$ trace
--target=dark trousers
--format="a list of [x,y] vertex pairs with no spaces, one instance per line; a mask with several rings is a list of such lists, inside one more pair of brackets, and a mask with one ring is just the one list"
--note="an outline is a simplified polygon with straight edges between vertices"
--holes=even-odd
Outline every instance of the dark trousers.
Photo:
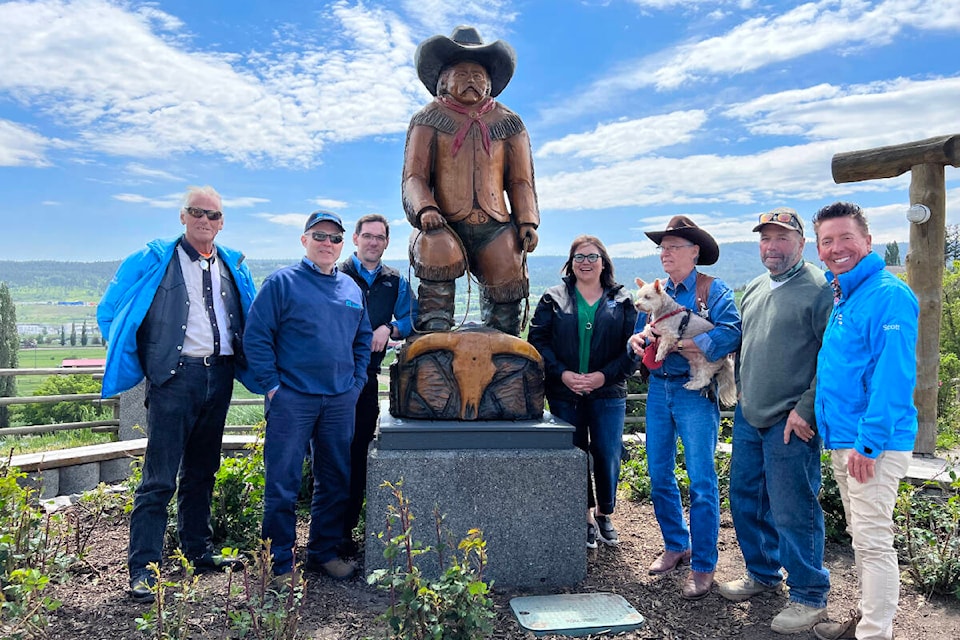
[[293,564],[293,551],[296,541],[296,503],[302,477],[303,462],[309,449],[311,454],[314,482],[307,553],[309,561],[322,563],[336,557],[336,548],[341,540],[343,521],[350,481],[350,447],[352,438],[357,394],[356,390],[333,396],[303,394],[282,385],[266,405],[266,426],[264,444],[265,480],[262,538],[270,539],[275,575],[291,571]]
[[207,367],[201,364],[182,364],[172,378],[161,386],[148,385],[148,440],[144,459],[141,483],[136,490],[131,518],[128,554],[128,568],[132,579],[139,579],[148,573],[147,566],[150,562],[161,563],[167,519],[167,506],[178,486],[178,531],[181,549],[188,558],[195,559],[212,549],[212,531],[210,525],[210,509],[215,476],[220,464],[223,429],[233,389],[234,366],[231,361]]
[[370,444],[374,436],[380,411],[379,402],[379,384],[376,373],[370,372],[366,383],[357,400],[353,439],[350,453],[351,477],[348,501],[344,518],[343,539],[349,539],[358,523],[364,499],[367,471],[367,456]]

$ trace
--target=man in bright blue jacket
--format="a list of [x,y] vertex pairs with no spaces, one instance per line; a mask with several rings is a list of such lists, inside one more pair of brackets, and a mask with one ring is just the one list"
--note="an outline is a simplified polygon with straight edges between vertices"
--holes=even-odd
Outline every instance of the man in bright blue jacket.
[[345,230],[339,215],[319,209],[308,217],[301,240],[306,254],[301,263],[278,270],[266,279],[251,308],[245,335],[245,350],[257,382],[267,391],[264,451],[265,471],[263,540],[270,539],[274,575],[287,577],[295,566],[296,504],[306,452],[311,451],[314,483],[305,568],[344,580],[356,573],[356,563],[342,561],[337,555],[348,501],[351,470],[350,456],[357,399],[365,385],[373,335],[362,291],[352,278],[337,268]]
[[861,591],[858,615],[842,623],[820,623],[813,628],[816,636],[822,639],[854,638],[891,639],[899,594],[899,569],[893,543],[892,516],[900,480],[907,474],[918,425],[913,393],[916,381],[916,347],[919,309],[917,298],[905,283],[885,270],[883,260],[872,251],[868,224],[859,205],[840,202],[822,208],[813,218],[819,256],[829,271],[827,277],[834,289],[834,306],[824,334],[818,359],[815,409],[817,426],[821,430],[825,448],[832,450],[832,464],[853,543]]
[[141,482],[136,491],[131,519],[128,555],[131,595],[138,603],[154,600],[151,588],[157,580],[147,565],[162,562],[163,541],[167,520],[167,506],[178,486],[178,530],[181,549],[199,572],[224,566],[213,560],[210,509],[214,478],[220,463],[221,442],[235,376],[255,392],[260,390],[247,374],[242,344],[245,317],[256,292],[242,253],[213,244],[224,224],[221,197],[212,187],[190,187],[179,215],[185,230],[180,238],[155,240],[123,261],[98,306],[97,317],[101,332],[109,344],[101,396],[109,397],[132,388],[146,377],[147,439]]

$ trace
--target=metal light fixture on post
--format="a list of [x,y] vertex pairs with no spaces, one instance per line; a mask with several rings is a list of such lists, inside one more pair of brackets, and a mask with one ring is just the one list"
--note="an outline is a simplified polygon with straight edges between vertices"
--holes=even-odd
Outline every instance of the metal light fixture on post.
[[922,224],[928,221],[931,216],[931,212],[930,208],[923,204],[919,203],[915,203],[910,206],[906,214],[908,221],[914,224]]

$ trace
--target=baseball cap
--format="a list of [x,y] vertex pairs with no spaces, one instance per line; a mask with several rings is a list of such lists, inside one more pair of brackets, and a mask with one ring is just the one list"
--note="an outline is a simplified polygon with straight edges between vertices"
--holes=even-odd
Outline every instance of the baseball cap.
[[751,231],[758,232],[765,224],[772,224],[796,231],[803,235],[804,231],[802,220],[794,209],[787,207],[778,207],[768,212],[760,214],[758,219],[758,223]]
[[332,212],[324,210],[317,210],[310,214],[305,224],[304,231],[305,232],[320,222],[325,221],[331,222],[337,225],[341,232],[346,232],[340,216]]

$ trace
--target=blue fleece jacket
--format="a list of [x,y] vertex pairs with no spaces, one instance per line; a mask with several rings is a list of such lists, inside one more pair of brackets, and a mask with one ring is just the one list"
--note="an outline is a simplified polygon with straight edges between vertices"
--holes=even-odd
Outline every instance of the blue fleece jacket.
[[[97,319],[101,334],[109,342],[101,395],[106,398],[134,387],[145,377],[137,352],[137,332],[151,306],[158,287],[173,256],[180,237],[159,239],[149,242],[145,248],[127,257],[121,264],[98,305]],[[256,292],[252,276],[241,252],[217,244],[218,257],[228,266],[238,289],[242,311],[246,316]],[[256,393],[263,393],[248,374],[250,370],[237,368],[236,376],[247,388]]]
[[[827,449],[853,448],[866,457],[875,458],[885,450],[912,451],[917,430],[917,412],[913,402],[913,394],[916,381],[916,348],[919,310],[917,298],[906,284],[884,269],[884,262],[877,254],[869,253],[849,272],[836,276],[843,294],[835,304],[824,334],[817,366],[816,419]],[[828,281],[836,277],[828,272]]]
[[329,275],[322,273],[305,259],[298,264],[278,270],[266,279],[251,307],[244,335],[244,347],[248,364],[259,384],[268,391],[282,385],[304,394],[337,395],[354,388],[359,392],[365,384],[371,348],[372,333],[361,290],[352,278],[336,269]]

